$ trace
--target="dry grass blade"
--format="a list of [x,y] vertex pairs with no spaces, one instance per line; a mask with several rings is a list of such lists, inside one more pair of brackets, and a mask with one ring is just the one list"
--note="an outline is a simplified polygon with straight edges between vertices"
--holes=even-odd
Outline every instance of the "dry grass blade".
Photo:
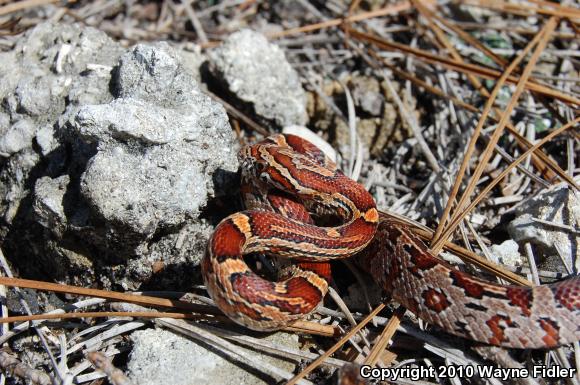
[[0,7],[0,16],[12,13],[26,9],[40,6],[44,5],[58,2],[58,0],[25,0],[16,2]]
[[[542,2],[541,7],[528,6],[521,4],[511,4],[503,1],[467,0],[464,4],[475,6],[511,13],[524,16],[541,14],[560,17],[563,18],[580,19],[580,10],[570,7],[566,7],[556,4],[548,2]],[[546,6],[550,4],[550,8]]]
[[361,2],[361,0],[352,0],[349,6],[348,11],[349,16],[358,8]]
[[338,81],[344,91],[346,99],[347,104],[348,118],[349,136],[350,142],[350,151],[348,165],[347,175],[355,180],[358,180],[358,175],[354,177],[353,173],[355,168],[356,146],[358,141],[357,134],[357,118],[356,116],[354,102],[352,97],[350,91],[346,85],[340,81]]
[[402,320],[406,311],[406,310],[403,306],[399,306],[395,311],[387,324],[384,328],[381,334],[377,340],[371,351],[364,361],[365,365],[375,366],[379,360],[383,352],[394,335]]
[[73,313],[51,314],[47,313],[43,314],[37,314],[25,316],[13,316],[0,318],[0,323],[24,322],[36,320],[68,319],[81,318],[115,317],[128,317],[151,318],[159,318],[161,317],[179,319],[199,319],[203,316],[185,313],[165,312],[155,312],[151,311],[147,312],[126,312],[104,311],[102,312],[79,312]]
[[[386,40],[375,35],[366,33],[353,29],[349,29],[348,32],[351,37],[370,43],[386,50],[398,51],[403,53],[412,55],[425,62],[431,64],[440,65],[448,69],[457,71],[466,74],[470,74],[492,80],[498,80],[501,76],[503,72],[473,64],[465,63],[439,56],[426,51],[410,47],[406,45]],[[574,96],[563,93],[550,87],[526,81],[525,86],[527,89],[558,100],[571,105],[580,106],[580,99]],[[518,84],[520,79],[518,76],[509,76],[506,81],[511,84]]]
[[[438,254],[438,242],[441,236],[458,193],[468,166],[484,125],[486,122],[495,101],[506,80],[528,53],[540,40],[544,33],[542,29],[516,58],[510,64],[503,73],[496,83],[484,106],[477,125],[472,134],[459,169],[456,176],[443,213],[441,217],[433,239],[434,254]],[[495,131],[493,136],[488,145],[487,149],[493,149],[499,138],[499,134],[503,131],[503,128]],[[472,182],[478,180],[479,176],[473,176]],[[469,186],[464,194],[470,194]],[[489,158],[491,151],[483,156]],[[456,207],[461,208],[461,199]],[[502,126],[502,118],[498,124]]]
[[386,306],[384,303],[381,303],[366,317],[355,327],[353,328],[347,333],[334,345],[318,358],[310,364],[302,371],[287,382],[286,385],[293,385],[310,373],[310,372],[318,367],[322,362],[336,351],[345,344],[348,340],[368,323],[375,316]]
[[[578,118],[557,129],[552,132],[521,155],[504,170],[491,182],[485,187],[471,203],[467,205],[463,212],[467,214],[483,200],[489,191],[499,183],[516,165],[520,163],[535,150],[539,148],[558,135],[571,128],[576,127],[580,124],[580,118]],[[453,217],[447,229],[442,234],[442,239],[444,239],[450,235],[458,225],[463,218],[462,214]]]
[[192,5],[193,1],[189,0],[181,0],[182,3],[190,20],[196,31],[199,37],[200,42],[203,44],[207,44],[209,41],[201,23],[194,10]]
[[101,298],[152,306],[169,307],[211,314],[220,314],[214,307],[194,304],[188,302],[148,296],[142,296],[111,291],[85,288],[39,281],[14,278],[0,277],[0,284],[13,287],[27,288],[48,291]]
[[[143,305],[175,308],[180,309],[187,310],[203,314],[223,315],[218,309],[212,306],[195,304],[187,302],[156,297],[144,296],[122,293],[111,291],[84,288],[39,281],[29,280],[14,278],[0,277],[0,285],[4,285],[14,287],[26,288],[93,297],[132,303]],[[297,331],[325,336],[335,336],[340,334],[334,327],[306,321],[299,321],[290,326],[287,330]],[[50,315],[50,318],[58,318],[58,317]]]
[[516,88],[506,109],[504,110],[500,120],[490,139],[489,143],[481,157],[470,181],[458,203],[456,212],[451,221],[457,223],[450,225],[437,239],[437,232],[432,246],[432,250],[436,255],[440,252],[445,239],[452,234],[459,222],[458,218],[463,218],[468,214],[469,210],[463,210],[465,203],[475,188],[490,158],[494,148],[509,120],[512,111],[525,88],[525,83],[530,75],[541,53],[547,44],[551,36],[558,23],[557,18],[551,18],[548,21],[528,46],[527,48],[538,42],[537,46],[525,68],[522,74],[521,79]]
[[[23,322],[14,326],[11,330],[4,334],[0,335],[0,344],[4,344],[14,336],[27,330],[33,326],[33,322]],[[83,309],[81,308],[97,305],[102,303],[106,300],[100,299],[89,299],[87,300],[79,301],[71,305],[70,304],[70,308]],[[63,314],[65,310],[61,309],[56,309],[46,314]]]
[[[411,74],[401,70],[383,60],[373,49],[368,52],[377,60],[382,61],[383,65],[385,66],[396,75],[410,81],[417,86],[423,88],[429,92],[451,101],[456,105],[474,113],[480,114],[480,110],[474,106],[444,92],[440,89],[431,85]],[[546,179],[551,180],[554,178],[554,174],[556,175],[575,189],[579,188],[574,179],[563,170],[551,159],[541,151],[537,150],[530,154],[535,157],[531,160],[539,171]],[[506,128],[514,138],[518,144],[525,151],[533,145],[515,129],[510,123]],[[499,123],[499,118],[488,114],[488,118]],[[489,93],[486,93],[485,97],[489,98]]]
[[378,10],[366,12],[344,18],[338,18],[315,24],[273,33],[267,35],[270,39],[274,39],[300,33],[312,32],[321,29],[339,26],[344,23],[351,23],[378,17],[397,14],[404,11],[411,9],[411,5],[409,1],[403,1],[387,6]]

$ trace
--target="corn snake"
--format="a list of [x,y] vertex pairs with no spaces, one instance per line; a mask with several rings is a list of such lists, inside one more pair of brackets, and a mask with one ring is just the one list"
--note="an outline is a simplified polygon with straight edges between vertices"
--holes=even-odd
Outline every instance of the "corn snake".
[[[330,260],[350,257],[358,253],[357,262],[394,299],[426,321],[456,335],[488,344],[519,348],[548,348],[580,340],[580,277],[576,276],[558,283],[531,288],[499,285],[481,280],[453,268],[431,255],[425,244],[406,227],[388,220],[381,221],[372,196],[359,184],[345,176],[316,146],[294,135],[276,135],[241,150],[242,194],[249,210],[231,215],[220,222],[210,240],[202,264],[202,271],[208,292],[218,307],[235,322],[255,330],[277,330],[314,311],[326,294],[330,278]],[[283,272],[280,281],[272,282],[258,276],[244,262],[243,256],[252,253],[263,253],[298,260]],[[339,225],[324,227],[317,226],[309,213],[319,216],[331,215],[341,220]]]

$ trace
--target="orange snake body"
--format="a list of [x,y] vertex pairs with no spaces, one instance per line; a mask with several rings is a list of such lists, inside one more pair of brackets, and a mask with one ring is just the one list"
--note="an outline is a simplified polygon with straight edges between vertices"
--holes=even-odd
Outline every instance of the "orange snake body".
[[[361,186],[345,176],[318,148],[296,136],[275,135],[253,146],[246,147],[240,152],[244,201],[251,210],[234,214],[224,219],[217,227],[209,242],[202,269],[207,289],[217,306],[231,319],[249,328],[257,330],[273,330],[281,328],[313,311],[326,294],[330,277],[330,264],[320,262],[352,256],[365,248],[374,236],[378,220],[378,213],[371,195]],[[287,279],[274,283],[259,277],[244,263],[243,254],[262,253],[301,260],[283,274]],[[315,225],[306,209],[322,214],[332,212],[341,218],[344,224],[333,227],[320,227]]]
[[[548,348],[580,340],[580,276],[559,283],[531,288],[498,285],[477,279],[453,268],[433,256],[422,241],[403,225],[387,220],[380,222],[373,198],[361,185],[348,178],[314,145],[294,135],[274,135],[257,144],[243,148],[240,154],[242,169],[242,194],[249,210],[231,215],[218,225],[209,242],[202,264],[202,271],[208,292],[219,308],[235,322],[255,330],[277,330],[312,312],[322,300],[327,291],[330,278],[329,260],[351,257],[366,248],[357,258],[358,264],[397,301],[426,321],[436,325],[453,334],[489,344],[520,348]],[[261,253],[295,259],[300,262],[283,271],[281,282],[272,282],[258,276],[244,262],[243,255]],[[309,212],[319,215],[331,214],[341,219],[341,224],[333,227],[320,227],[315,224]]]

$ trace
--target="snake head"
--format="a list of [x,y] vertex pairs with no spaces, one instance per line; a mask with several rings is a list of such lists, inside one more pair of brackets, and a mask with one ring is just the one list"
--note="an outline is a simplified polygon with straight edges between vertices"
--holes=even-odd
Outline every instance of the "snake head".
[[[256,145],[252,146],[246,146],[241,149],[238,156],[240,163],[241,174],[243,183],[254,185],[262,183],[265,185],[269,183],[270,177],[268,172],[270,167],[267,161],[262,156]],[[261,188],[265,186],[257,186]]]

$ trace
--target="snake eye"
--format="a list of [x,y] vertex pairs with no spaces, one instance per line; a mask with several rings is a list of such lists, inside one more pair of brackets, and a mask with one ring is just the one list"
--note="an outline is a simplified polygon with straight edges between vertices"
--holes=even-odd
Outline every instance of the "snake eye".
[[267,167],[267,166],[266,162],[262,161],[256,161],[255,164],[255,168],[258,174],[259,174],[265,171]]

